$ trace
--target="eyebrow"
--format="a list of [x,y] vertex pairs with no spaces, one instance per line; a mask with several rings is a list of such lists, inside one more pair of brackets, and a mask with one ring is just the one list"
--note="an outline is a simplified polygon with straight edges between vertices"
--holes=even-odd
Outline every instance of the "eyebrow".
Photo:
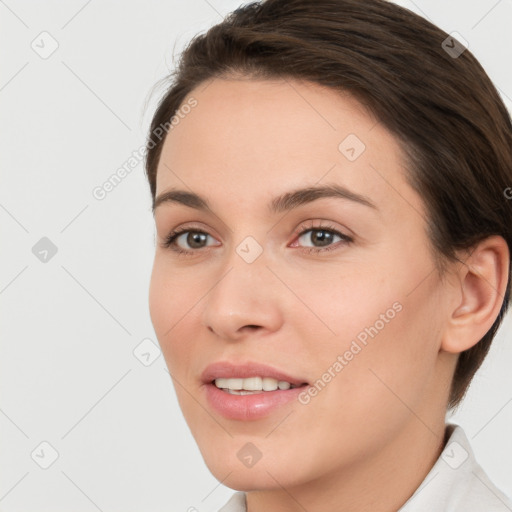
[[[302,188],[290,191],[272,199],[268,206],[269,212],[275,214],[288,211],[321,198],[339,198],[352,201],[369,207],[378,211],[377,206],[367,197],[354,192],[345,187],[338,184],[329,184],[327,185]],[[203,211],[211,210],[207,199],[199,195],[188,191],[174,189],[163,193],[156,197],[153,203],[153,214],[157,207],[165,203],[176,203],[184,205],[188,207]]]

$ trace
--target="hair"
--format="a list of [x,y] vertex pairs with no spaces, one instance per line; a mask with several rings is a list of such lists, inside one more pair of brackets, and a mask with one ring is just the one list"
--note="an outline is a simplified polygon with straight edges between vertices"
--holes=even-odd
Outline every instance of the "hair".
[[[407,183],[423,198],[427,213],[427,233],[439,275],[444,275],[447,262],[461,262],[456,251],[468,250],[491,235],[500,235],[512,248],[512,209],[505,192],[512,184],[512,127],[510,115],[487,74],[471,52],[441,29],[409,10],[383,0],[267,0],[242,5],[204,33],[196,35],[181,54],[178,65],[168,78],[170,84],[159,103],[151,123],[146,149],[146,170],[154,205],[157,168],[165,137],[153,141],[152,136],[162,126],[169,127],[185,98],[199,85],[216,78],[246,77],[250,79],[289,79],[312,82],[355,97],[394,135],[403,152]],[[477,344],[459,354],[449,394],[448,408],[455,408],[459,405],[485,356],[509,306],[511,290],[509,261],[507,286],[500,311],[491,328]]]

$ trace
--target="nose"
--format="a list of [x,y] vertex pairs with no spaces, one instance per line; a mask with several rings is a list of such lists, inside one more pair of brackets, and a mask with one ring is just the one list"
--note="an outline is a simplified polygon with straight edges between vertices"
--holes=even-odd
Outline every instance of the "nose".
[[212,288],[203,301],[202,322],[208,329],[219,337],[227,341],[238,341],[250,334],[258,331],[265,332],[272,332],[278,330],[282,324],[283,316],[279,295],[283,296],[283,290],[279,289],[281,284],[267,266],[263,253],[255,262],[247,263],[234,250],[222,273],[216,278]]

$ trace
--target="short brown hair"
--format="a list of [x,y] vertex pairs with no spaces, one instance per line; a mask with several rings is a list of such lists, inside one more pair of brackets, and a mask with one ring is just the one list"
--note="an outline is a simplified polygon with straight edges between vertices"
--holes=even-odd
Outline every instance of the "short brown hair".
[[[510,116],[496,89],[476,58],[455,39],[425,19],[406,9],[384,0],[268,0],[243,5],[205,33],[195,36],[182,54],[178,66],[171,74],[172,80],[154,115],[147,144],[146,169],[152,196],[155,201],[157,167],[165,137],[156,142],[151,138],[157,128],[172,120],[186,96],[198,85],[210,79],[240,75],[260,79],[288,78],[313,82],[352,95],[366,105],[381,123],[396,137],[406,156],[407,180],[424,200],[428,213],[428,234],[440,275],[444,272],[444,262],[457,260],[455,250],[468,249],[491,235],[501,235],[512,248],[512,208],[504,193],[512,184],[512,128]],[[448,406],[454,408],[461,402],[475,373],[483,361],[509,305],[511,288],[509,264],[508,282],[501,309],[492,327],[476,345],[460,354],[452,383]]]

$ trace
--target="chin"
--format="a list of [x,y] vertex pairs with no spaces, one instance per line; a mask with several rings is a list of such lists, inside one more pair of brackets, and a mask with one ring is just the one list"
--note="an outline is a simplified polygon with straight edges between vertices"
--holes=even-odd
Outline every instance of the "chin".
[[290,486],[286,479],[283,485],[284,475],[277,471],[268,470],[262,466],[258,468],[254,467],[249,469],[245,468],[223,466],[222,468],[218,467],[213,469],[208,466],[211,472],[216,479],[224,485],[232,489],[241,491],[269,490],[281,487],[277,482],[286,487]]
[[[280,488],[281,485],[285,487],[292,487],[300,482],[300,475],[295,474],[292,468],[298,468],[289,462],[281,463],[273,457],[266,460],[263,457],[250,465],[250,459],[247,460],[247,465],[242,462],[237,456],[238,448],[235,450],[225,450],[223,453],[213,452],[211,445],[202,454],[206,465],[213,476],[224,485],[235,490],[243,491],[266,490]],[[245,452],[241,452],[240,457],[243,459]]]

